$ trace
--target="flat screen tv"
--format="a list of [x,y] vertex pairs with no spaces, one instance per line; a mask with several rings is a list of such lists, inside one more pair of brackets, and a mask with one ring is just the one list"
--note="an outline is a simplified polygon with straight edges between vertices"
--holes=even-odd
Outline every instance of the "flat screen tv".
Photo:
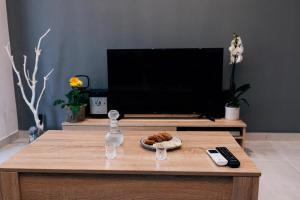
[[219,117],[223,115],[224,106],[222,98],[223,57],[223,48],[188,48],[184,49],[111,49],[107,50],[108,73],[108,108],[117,110],[123,114],[201,114]]

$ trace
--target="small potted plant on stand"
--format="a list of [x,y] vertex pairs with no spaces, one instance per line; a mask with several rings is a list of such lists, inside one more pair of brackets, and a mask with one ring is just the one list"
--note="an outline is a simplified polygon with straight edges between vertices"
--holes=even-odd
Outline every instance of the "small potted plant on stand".
[[54,101],[54,106],[58,105],[62,105],[61,106],[62,109],[66,109],[66,121],[69,122],[74,123],[82,121],[86,120],[85,119],[85,111],[88,101],[89,97],[87,91],[86,93],[86,88],[83,87],[83,82],[77,77],[73,77],[69,79],[70,88],[71,86],[71,91],[66,94],[66,96],[68,100],[68,102],[63,101],[65,100],[59,99]]
[[235,72],[236,64],[242,62],[243,58],[242,53],[243,55],[244,49],[241,38],[237,34],[233,34],[233,39],[229,48],[230,54],[230,64],[232,65],[232,69],[231,73],[230,82],[229,96],[227,102],[225,106],[225,119],[232,120],[238,120],[240,115],[240,107],[243,102],[249,106],[249,105],[248,101],[244,98],[241,96],[251,88],[250,84],[245,84],[238,87],[236,87],[235,80]]

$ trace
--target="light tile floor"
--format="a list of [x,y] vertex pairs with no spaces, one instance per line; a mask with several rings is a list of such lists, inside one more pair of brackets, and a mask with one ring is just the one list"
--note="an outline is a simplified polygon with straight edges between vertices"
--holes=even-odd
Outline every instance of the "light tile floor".
[[[253,160],[262,172],[262,176],[260,182],[259,200],[300,200],[300,134],[278,133],[249,133],[247,141],[245,143],[245,149],[247,153]],[[0,163],[2,163],[21,149],[26,145],[26,139],[22,138],[13,142],[13,143],[0,148]]]
[[262,175],[260,181],[259,200],[300,200],[300,134],[282,133],[257,133],[253,134],[249,133],[249,138],[245,143],[246,151],[261,171]]
[[16,140],[12,143],[0,148],[0,164],[12,156],[24,147],[28,143],[26,138],[21,138]]

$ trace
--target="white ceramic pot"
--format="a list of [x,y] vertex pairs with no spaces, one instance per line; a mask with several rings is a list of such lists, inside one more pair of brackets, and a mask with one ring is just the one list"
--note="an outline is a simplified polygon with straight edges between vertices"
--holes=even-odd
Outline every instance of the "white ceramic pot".
[[230,120],[238,120],[240,115],[240,108],[238,107],[229,107],[225,106],[225,119]]

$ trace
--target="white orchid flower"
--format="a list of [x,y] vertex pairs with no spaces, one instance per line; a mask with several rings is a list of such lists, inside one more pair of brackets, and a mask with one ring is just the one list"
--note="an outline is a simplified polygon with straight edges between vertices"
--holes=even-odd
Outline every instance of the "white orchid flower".
[[230,53],[231,52],[235,49],[234,45],[231,45],[229,48]]
[[235,57],[234,56],[230,56],[230,64],[233,64],[235,61]]
[[233,55],[241,55],[243,52],[243,47],[238,47],[234,49],[233,49],[231,53]]
[[241,38],[240,36],[234,35],[234,37],[229,48],[230,54],[230,64],[237,63],[238,63],[242,62],[243,58],[242,53],[243,55],[244,49]]
[[236,61],[236,63],[239,63],[243,61],[243,56],[242,55],[238,55]]
[[237,38],[238,44],[237,42],[238,47],[240,45],[242,45],[242,41],[240,36],[238,36]]

